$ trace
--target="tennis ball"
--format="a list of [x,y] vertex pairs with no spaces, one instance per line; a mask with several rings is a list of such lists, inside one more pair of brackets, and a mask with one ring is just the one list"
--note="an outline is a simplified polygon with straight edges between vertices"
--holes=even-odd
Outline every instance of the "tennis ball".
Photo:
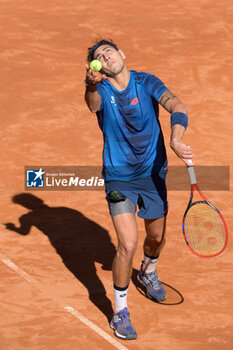
[[90,66],[91,70],[95,72],[97,72],[101,70],[102,68],[102,63],[98,60],[93,60],[92,62],[91,60]]

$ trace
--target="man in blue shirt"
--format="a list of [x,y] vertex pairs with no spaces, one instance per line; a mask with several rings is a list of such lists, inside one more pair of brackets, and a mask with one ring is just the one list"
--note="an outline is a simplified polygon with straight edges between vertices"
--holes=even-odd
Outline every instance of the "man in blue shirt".
[[165,242],[166,215],[168,210],[166,186],[165,181],[167,170],[167,160],[162,131],[159,122],[159,103],[171,114],[171,148],[184,163],[191,165],[190,161],[193,157],[192,149],[181,142],[182,137],[188,124],[187,108],[163,83],[160,79],[151,74],[129,70],[125,63],[125,54],[110,40],[101,40],[89,49],[88,56],[88,63],[97,58],[102,64],[101,72],[94,72],[86,65],[86,82],[85,100],[91,112],[96,113],[99,125],[103,133],[104,142],[103,155],[103,174],[105,181],[106,197],[118,240],[117,252],[113,264],[113,277],[115,301],[115,311],[110,325],[117,337],[124,339],[135,339],[137,335],[131,321],[127,305],[127,293],[132,271],[132,263],[137,243],[137,227],[135,214],[138,207],[138,216],[144,219],[145,224],[146,236],[144,243],[144,257],[137,277],[139,281],[145,288],[148,297],[157,301],[162,301],[166,299],[166,292],[158,278],[155,266]]

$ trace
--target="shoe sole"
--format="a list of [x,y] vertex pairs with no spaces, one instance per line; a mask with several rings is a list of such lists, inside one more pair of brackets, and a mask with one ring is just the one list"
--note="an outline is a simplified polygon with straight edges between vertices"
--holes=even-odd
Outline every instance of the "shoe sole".
[[141,280],[139,274],[137,276],[138,281],[146,288],[146,295],[150,300],[154,300],[158,302],[164,301],[166,300],[166,296],[167,295],[163,296],[157,298],[153,297],[148,293],[146,284],[142,281],[144,280]]
[[113,323],[111,322],[110,321],[110,326],[114,331],[114,335],[118,338],[126,340],[132,340],[137,338],[137,335],[133,336],[135,337],[130,337],[124,336],[117,332],[117,331]]

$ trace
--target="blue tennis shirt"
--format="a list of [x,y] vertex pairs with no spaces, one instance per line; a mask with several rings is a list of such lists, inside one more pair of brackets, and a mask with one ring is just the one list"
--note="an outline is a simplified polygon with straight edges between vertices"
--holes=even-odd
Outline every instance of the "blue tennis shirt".
[[158,101],[161,95],[164,91],[168,90],[161,80],[152,74],[131,70],[129,83],[126,89],[122,91],[118,91],[107,79],[97,85],[98,92],[101,97],[101,105],[100,109],[97,113],[98,123],[103,133],[104,146],[103,149],[103,175],[106,180],[119,180],[126,181],[132,179],[141,178],[149,176],[159,172],[166,163],[166,154],[162,132],[158,118],[159,114]]

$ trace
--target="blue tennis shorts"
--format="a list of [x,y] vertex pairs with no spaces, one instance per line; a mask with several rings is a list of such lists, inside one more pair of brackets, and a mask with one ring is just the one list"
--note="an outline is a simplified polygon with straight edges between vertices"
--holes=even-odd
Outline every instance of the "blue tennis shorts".
[[168,211],[167,192],[165,179],[167,174],[165,172],[161,175],[155,175],[143,178],[126,181],[120,181],[116,180],[106,181],[105,184],[106,197],[108,204],[110,213],[112,217],[122,213],[134,213],[138,210],[138,216],[145,219],[157,219],[166,216]]

